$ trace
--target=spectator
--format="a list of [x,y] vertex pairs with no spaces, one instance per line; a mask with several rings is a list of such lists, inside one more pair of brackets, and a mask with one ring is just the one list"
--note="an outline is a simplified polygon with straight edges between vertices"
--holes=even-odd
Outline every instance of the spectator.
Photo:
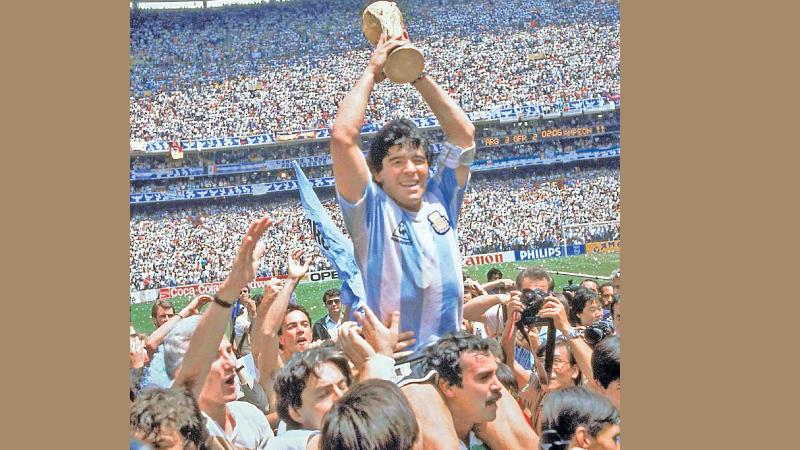
[[395,384],[384,380],[369,380],[355,385],[339,399],[325,417],[322,425],[321,440],[321,450],[411,450],[418,437],[419,429],[409,403]]
[[167,388],[172,384],[166,372],[164,358],[165,354],[163,342],[166,337],[179,321],[200,313],[201,308],[213,299],[207,295],[201,295],[196,297],[185,306],[178,314],[174,314],[173,304],[167,300],[159,300],[155,302],[151,310],[153,322],[157,327],[145,342],[145,348],[149,357],[149,363],[144,368],[140,386],[140,390],[153,386]]
[[343,318],[340,297],[340,289],[333,288],[326,291],[322,296],[323,304],[327,310],[327,314],[314,323],[312,336],[314,340],[322,340],[329,339],[337,334],[337,328]]
[[286,361],[298,352],[302,352],[309,349],[312,341],[312,333],[310,316],[307,310],[303,306],[291,304],[287,307],[281,328],[278,335],[280,344],[282,360]]
[[577,327],[587,327],[602,319],[602,301],[596,291],[585,288],[579,288],[570,302],[569,316],[569,320],[572,326]]
[[[542,411],[542,432],[552,430],[555,439],[569,442],[569,448],[589,450],[619,450],[618,442],[620,431],[618,410],[606,399],[597,395],[582,387],[574,387],[552,393],[544,403]],[[542,439],[543,444],[553,442],[543,434]]]
[[496,420],[499,407],[499,401],[507,391],[497,377],[497,362],[490,349],[490,341],[464,332],[458,332],[442,338],[426,350],[426,367],[433,369],[437,375],[435,384],[449,411],[452,422],[462,448],[470,448],[482,444],[473,431],[477,426]]
[[249,403],[235,401],[237,396],[235,386],[235,360],[232,355],[230,343],[224,338],[225,329],[230,319],[230,308],[240,292],[255,276],[255,269],[261,256],[265,253],[265,244],[257,242],[271,223],[268,217],[252,222],[233,263],[230,272],[204,314],[181,320],[170,332],[164,344],[166,370],[175,388],[189,388],[207,419],[206,426],[211,438],[250,449],[265,448],[267,440],[272,436],[272,431],[267,425],[262,412]]
[[252,322],[256,314],[256,304],[255,300],[251,298],[249,286],[241,290],[239,297],[240,304],[245,308],[234,321],[234,333],[233,348],[234,352],[239,358],[251,352],[250,334],[250,330]]
[[587,278],[582,281],[579,286],[580,287],[588,289],[594,292],[599,294],[599,285],[596,280],[589,278]]
[[287,431],[280,434],[270,442],[268,449],[315,449],[319,440],[319,431],[323,418],[337,400],[343,396],[351,384],[351,374],[348,360],[343,353],[328,346],[324,346],[294,354],[277,374],[275,389],[277,397],[277,409],[280,419],[286,423]]
[[620,366],[621,362],[620,344],[620,340],[619,336],[611,336],[602,340],[596,345],[592,354],[591,361],[595,384],[595,388],[603,395],[610,400],[616,408],[620,408],[621,390]]
[[209,438],[205,425],[206,420],[200,410],[195,399],[188,390],[178,389],[151,388],[143,392],[132,404],[130,416],[131,437],[144,442],[157,449],[177,448],[189,450],[199,450],[207,448],[205,443]]

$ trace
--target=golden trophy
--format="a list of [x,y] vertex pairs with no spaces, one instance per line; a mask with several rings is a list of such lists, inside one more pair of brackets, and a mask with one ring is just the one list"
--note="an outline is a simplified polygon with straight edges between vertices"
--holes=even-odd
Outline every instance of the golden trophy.
[[399,39],[405,41],[404,45],[394,50],[388,57],[383,72],[390,81],[397,83],[408,83],[417,79],[422,73],[424,69],[424,57],[422,52],[411,44],[404,24],[402,15],[396,3],[388,1],[378,1],[367,6],[362,15],[362,31],[372,46],[376,46],[382,34],[386,33],[389,39]]

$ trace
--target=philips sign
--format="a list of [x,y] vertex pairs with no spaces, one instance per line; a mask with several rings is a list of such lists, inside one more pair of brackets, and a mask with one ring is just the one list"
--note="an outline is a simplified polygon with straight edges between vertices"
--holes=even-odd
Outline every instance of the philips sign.
[[534,249],[523,250],[517,251],[517,259],[521,261],[524,260],[528,260],[548,258],[564,256],[564,253],[561,248],[532,248]]

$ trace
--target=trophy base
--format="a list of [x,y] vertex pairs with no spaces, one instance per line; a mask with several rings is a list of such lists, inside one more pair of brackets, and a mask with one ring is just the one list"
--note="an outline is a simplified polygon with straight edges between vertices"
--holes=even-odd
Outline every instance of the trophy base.
[[387,78],[394,83],[408,83],[417,79],[424,69],[424,57],[421,51],[409,44],[401,47],[392,52],[388,57],[383,70]]

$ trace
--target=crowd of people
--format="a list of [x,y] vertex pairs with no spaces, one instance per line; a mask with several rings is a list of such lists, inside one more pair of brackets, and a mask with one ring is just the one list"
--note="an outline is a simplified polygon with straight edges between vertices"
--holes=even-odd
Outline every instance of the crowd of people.
[[[179,310],[166,298],[151,303],[154,331],[146,337],[130,326],[130,436],[132,449],[361,450],[543,449],[620,450],[620,386],[621,276],[616,269],[602,285],[598,275],[560,287],[543,267],[531,266],[504,276],[497,266],[488,271],[485,283],[468,277],[461,266],[465,246],[508,245],[558,240],[557,229],[571,229],[570,240],[579,241],[586,222],[618,225],[618,159],[601,159],[495,172],[476,170],[476,128],[467,114],[468,102],[517,102],[523,97],[513,92],[489,92],[497,98],[471,98],[466,85],[475,80],[460,69],[425,71],[404,87],[415,94],[383,106],[398,116],[381,125],[364,154],[360,145],[362,124],[384,114],[373,106],[388,99],[383,85],[388,57],[403,41],[382,36],[345,95],[336,103],[329,144],[336,194],[320,198],[306,185],[301,208],[293,192],[241,200],[213,200],[200,204],[145,205],[133,209],[130,229],[131,287],[137,288],[217,280],[216,292],[196,296]],[[480,12],[494,3],[489,0],[430,27],[439,40],[421,38],[422,46],[457,45],[458,36],[445,31],[462,18],[476,33],[473,45],[515,43],[514,31],[493,32],[508,14],[486,20],[493,33],[482,33]],[[310,271],[334,263],[342,280],[341,289],[328,289],[319,299],[328,313],[312,324],[307,301],[299,304],[293,292]],[[572,96],[605,82],[589,76],[582,79],[541,66],[537,76],[519,69],[517,79],[543,80],[542,95]],[[438,120],[445,140],[434,148],[409,118],[423,104]],[[550,26],[552,36],[571,35],[570,27],[581,29],[579,41],[594,39],[607,24],[571,21],[566,24],[528,24],[536,31]],[[319,103],[280,101],[294,109],[284,117],[285,126],[300,126],[325,115]],[[561,41],[549,39],[551,60],[572,61]],[[473,4],[443,1],[421,9],[436,19],[438,10]],[[302,83],[303,74],[297,72],[279,81],[291,88]],[[561,9],[579,14],[582,0],[565,2]],[[250,292],[256,277],[268,275],[260,293]],[[618,4],[597,1],[595,11],[618,10]],[[518,4],[541,14],[545,3]],[[223,129],[237,120],[217,115]],[[490,239],[495,229],[503,240]],[[474,56],[465,46],[460,54]],[[595,49],[582,49],[588,58]]]
[[[326,4],[324,8],[337,14],[318,14],[319,1],[300,1],[278,6],[200,12],[142,13],[131,18],[131,57],[130,138],[144,141],[230,137],[330,127],[337,106],[368,58],[369,48],[360,31],[360,2],[342,1],[339,9]],[[407,2],[402,5],[412,40],[426,55],[426,68],[467,112],[534,103],[541,104],[619,94],[619,3],[594,0],[555,2],[515,0],[498,8],[491,0],[464,2]],[[406,85],[385,84],[377,87],[365,116],[366,123],[382,123],[393,117],[422,117],[430,115],[422,98]]]
[[[534,171],[516,170],[511,178],[502,179],[490,174],[476,174],[465,197],[459,232],[461,250],[464,255],[546,246],[569,244],[619,239],[619,222],[612,224],[567,228],[563,236],[561,225],[587,224],[620,220],[618,164],[579,171],[575,169],[538,169]],[[316,251],[314,240],[301,238],[309,235],[310,229],[296,192],[277,198],[238,201],[226,200],[223,204],[212,206],[185,205],[132,212],[130,224],[130,290],[139,290],[224,280],[226,266],[236,252],[236,237],[242,234],[248,221],[261,214],[270,213],[276,224],[268,238],[273,248],[282,248],[288,237],[297,232],[301,237],[300,245],[312,256],[312,271],[331,269],[330,263]],[[265,256],[259,268],[259,276],[283,275],[287,271],[283,260],[277,253]],[[331,191],[319,194],[335,223],[346,234],[340,211]]]
[[[463,320],[459,330],[445,334],[423,350],[420,363],[406,362],[417,336],[411,331],[401,331],[398,312],[384,322],[368,307],[348,318],[339,289],[328,289],[320,300],[328,313],[313,324],[307,309],[291,301],[292,293],[310,266],[299,249],[286,253],[287,279],[273,281],[253,297],[247,284],[268,247],[255,243],[272,228],[267,217],[251,222],[218,294],[197,296],[178,312],[170,300],[155,301],[150,311],[155,331],[148,336],[130,329],[130,421],[131,449],[166,449],[405,450],[443,447],[430,433],[453,437],[463,449],[519,448],[607,450],[621,448],[621,275],[615,270],[606,284],[588,277],[578,285],[556,286],[549,272],[535,265],[505,279],[498,268],[488,270],[485,282],[464,277]],[[439,426],[419,420],[427,404],[440,398],[447,414]],[[235,320],[235,334],[225,335],[235,300],[245,305]],[[422,399],[413,395],[413,386],[427,386],[435,396]],[[424,380],[402,369],[417,365],[429,373]],[[545,322],[523,321],[533,313]],[[531,295],[543,296],[532,305],[527,299]]]
[[[188,167],[203,167],[228,164],[262,162],[274,160],[284,160],[329,154],[329,141],[324,140],[313,142],[299,142],[248,149],[243,148],[193,153],[187,153],[184,158],[175,160],[164,154],[142,155],[132,155],[130,162],[130,170],[146,170]],[[607,130],[603,133],[596,133],[603,141],[588,143],[597,146],[606,145],[609,140],[619,140],[619,111],[594,115],[583,115],[560,118],[552,120],[492,124],[479,126],[476,131],[476,138],[495,137],[499,138],[521,134],[530,134],[558,128],[571,128],[603,126]],[[582,147],[587,141],[574,141],[563,138],[540,141],[537,145],[563,152]],[[478,143],[478,159],[485,159],[495,154],[507,152],[511,147],[505,146],[493,150]],[[445,138],[440,128],[430,128],[422,131],[430,143],[441,143]],[[362,148],[369,148],[372,136],[362,136]],[[573,142],[578,144],[567,145]]]
[[[174,193],[180,196],[194,189],[219,188],[294,180],[296,177],[293,170],[289,168],[289,160],[284,160],[287,164],[285,169],[270,169],[258,171],[246,171],[242,169],[242,173],[227,175],[210,175],[199,177],[189,177],[149,180],[138,180],[130,182],[130,194],[158,192]],[[521,144],[511,144],[494,147],[487,147],[479,149],[476,153],[476,158],[481,161],[493,161],[525,157],[532,157],[540,159],[551,158],[557,155],[568,154],[580,149],[591,148],[603,148],[613,144],[619,144],[619,134],[535,143]],[[332,177],[331,165],[322,165],[302,168],[305,174],[309,179]],[[197,167],[202,167],[198,161]]]

